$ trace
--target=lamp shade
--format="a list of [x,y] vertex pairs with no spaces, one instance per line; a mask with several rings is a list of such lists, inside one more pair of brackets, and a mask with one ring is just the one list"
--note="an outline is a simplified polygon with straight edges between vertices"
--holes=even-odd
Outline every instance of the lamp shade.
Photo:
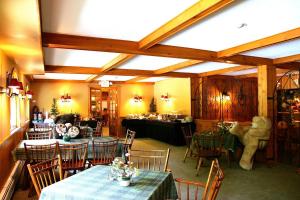
[[22,91],[24,90],[22,82],[18,82],[19,86],[19,90],[23,90]]
[[30,91],[28,91],[25,93],[27,98],[30,99],[32,98],[33,92],[29,90]]
[[16,78],[12,78],[9,83],[8,87],[12,89],[16,88],[15,89],[21,88],[20,87],[20,86],[19,82]]

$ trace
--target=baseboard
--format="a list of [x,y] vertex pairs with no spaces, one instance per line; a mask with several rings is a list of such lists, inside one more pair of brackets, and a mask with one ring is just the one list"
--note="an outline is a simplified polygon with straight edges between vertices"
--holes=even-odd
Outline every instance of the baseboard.
[[25,162],[23,161],[17,161],[14,166],[13,170],[11,171],[10,175],[4,185],[2,189],[1,188],[0,199],[3,200],[9,200],[11,199],[14,192],[14,190],[19,178],[23,167]]

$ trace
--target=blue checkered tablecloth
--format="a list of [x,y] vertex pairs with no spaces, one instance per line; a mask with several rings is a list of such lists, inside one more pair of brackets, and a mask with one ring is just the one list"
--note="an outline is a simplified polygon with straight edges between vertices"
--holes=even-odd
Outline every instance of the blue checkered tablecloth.
[[113,181],[109,180],[108,175],[110,170],[110,166],[95,166],[91,168],[44,188],[41,193],[40,200],[52,200],[56,199],[63,200],[99,200],[116,200],[144,200],[149,199],[154,200],[173,199],[177,199],[177,193],[172,174],[168,172],[150,171],[141,170],[138,176],[133,178],[133,183],[127,187],[121,186],[119,185],[118,181]]
[[[58,142],[60,144],[72,144],[88,142],[88,158],[92,158],[93,157],[92,152],[92,139],[90,138],[84,138],[80,139],[71,139],[71,141],[69,142],[67,142],[62,139],[57,139],[37,140],[22,140],[12,152],[13,158],[15,161],[20,160],[25,160],[27,159],[24,146],[24,143],[32,145],[41,145],[50,144]],[[98,137],[93,139],[97,140],[105,141],[109,141],[115,139],[112,137]],[[117,155],[115,156],[122,157],[122,143],[120,143],[118,144]]]

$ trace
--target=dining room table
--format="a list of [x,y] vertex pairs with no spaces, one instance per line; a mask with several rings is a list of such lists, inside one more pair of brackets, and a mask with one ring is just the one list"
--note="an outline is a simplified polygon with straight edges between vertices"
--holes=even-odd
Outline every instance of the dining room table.
[[[62,139],[49,139],[29,140],[21,140],[20,142],[12,152],[12,154],[14,161],[21,160],[26,160],[27,158],[25,150],[24,143],[31,145],[43,145],[52,144],[57,142],[59,144],[73,144],[86,143],[87,141],[88,145],[87,158],[89,159],[93,158],[92,145],[92,140],[109,141],[116,139],[115,137],[94,137],[92,138],[84,138],[72,139],[69,141],[65,141]],[[117,149],[116,156],[116,157],[120,157],[124,156],[122,150],[123,152],[123,143],[119,141]]]
[[97,165],[53,184],[42,189],[40,197],[40,200],[68,200],[72,199],[81,200],[112,200],[116,199],[129,200],[151,200],[174,199],[178,199],[175,183],[171,172],[140,170],[136,176],[132,178],[129,186],[121,186],[119,181],[111,179],[109,175],[111,170],[111,166]]

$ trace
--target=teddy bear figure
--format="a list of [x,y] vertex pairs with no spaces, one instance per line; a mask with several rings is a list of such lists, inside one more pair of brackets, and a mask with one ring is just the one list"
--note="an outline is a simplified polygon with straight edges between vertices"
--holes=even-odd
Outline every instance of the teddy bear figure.
[[252,120],[252,126],[246,127],[240,126],[238,122],[234,122],[232,126],[229,130],[230,133],[237,136],[239,139],[244,145],[244,150],[241,159],[239,163],[242,168],[247,170],[251,170],[252,169],[253,161],[253,157],[255,153],[258,148],[263,148],[268,144],[265,142],[260,142],[260,140],[268,140],[270,135],[272,125],[270,119],[263,117],[259,116],[255,116]]

